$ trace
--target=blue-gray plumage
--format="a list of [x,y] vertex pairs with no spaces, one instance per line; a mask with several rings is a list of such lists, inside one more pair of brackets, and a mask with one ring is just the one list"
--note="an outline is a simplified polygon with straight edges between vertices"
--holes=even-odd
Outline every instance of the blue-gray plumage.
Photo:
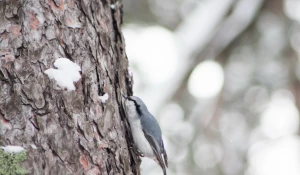
[[164,175],[166,175],[166,168],[168,165],[167,156],[162,138],[161,130],[156,120],[152,114],[148,110],[146,106],[141,99],[135,96],[131,96],[127,97],[123,95],[126,100],[124,105],[126,113],[130,126],[134,142],[139,152],[144,156],[154,159],[161,167],[163,169]]

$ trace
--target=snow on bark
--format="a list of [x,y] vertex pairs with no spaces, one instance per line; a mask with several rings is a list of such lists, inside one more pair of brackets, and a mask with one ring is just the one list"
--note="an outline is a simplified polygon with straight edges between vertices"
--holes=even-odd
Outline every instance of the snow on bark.
[[108,101],[109,96],[106,92],[103,96],[99,96],[98,98],[100,102],[105,103],[106,103],[107,99]]
[[68,59],[66,58],[58,58],[54,63],[54,65],[57,69],[50,68],[43,72],[46,73],[49,77],[50,79],[54,79],[57,83],[58,85],[62,87],[66,87],[69,90],[75,90],[75,86],[74,86],[73,82],[77,82],[81,77],[79,71],[80,73],[81,69],[78,64],[74,63]]
[[24,148],[20,146],[8,145],[6,146],[0,146],[0,148],[4,150],[5,152],[12,153],[19,153],[25,150]]

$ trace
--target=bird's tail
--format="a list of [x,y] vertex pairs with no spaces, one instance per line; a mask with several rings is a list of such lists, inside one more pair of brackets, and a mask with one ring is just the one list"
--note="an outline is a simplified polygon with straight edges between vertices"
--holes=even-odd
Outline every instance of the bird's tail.
[[163,174],[166,175],[167,175],[166,172],[166,167],[161,155],[162,154],[158,155],[157,155],[154,160],[160,165],[163,171]]

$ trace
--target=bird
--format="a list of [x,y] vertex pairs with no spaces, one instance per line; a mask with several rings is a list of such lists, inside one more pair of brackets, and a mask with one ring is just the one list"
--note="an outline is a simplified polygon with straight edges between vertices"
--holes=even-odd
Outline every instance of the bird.
[[147,157],[152,159],[159,164],[163,171],[163,174],[166,175],[166,167],[168,167],[168,159],[166,151],[164,147],[164,143],[162,137],[162,133],[159,125],[154,116],[149,112],[147,107],[143,101],[139,97],[133,96],[125,96],[123,93],[122,95],[125,99],[124,105],[126,116],[128,120],[130,126],[133,139],[135,146],[136,152],[139,156],[143,157]]

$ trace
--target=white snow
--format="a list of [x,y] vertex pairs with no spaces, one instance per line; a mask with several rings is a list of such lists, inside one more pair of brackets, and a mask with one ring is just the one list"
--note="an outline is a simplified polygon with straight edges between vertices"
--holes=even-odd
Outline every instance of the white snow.
[[21,152],[25,150],[23,147],[19,146],[8,145],[6,146],[1,146],[0,148],[4,150],[5,152],[12,153],[17,153]]
[[37,146],[34,144],[29,145],[34,149],[37,149]]
[[119,4],[118,0],[115,4],[111,4],[110,7],[111,9],[115,9]]
[[112,4],[110,5],[111,9],[115,9],[116,5],[114,4]]
[[51,68],[44,71],[48,76],[51,79],[55,79],[58,85],[62,87],[66,87],[69,90],[75,90],[75,86],[74,86],[73,82],[77,82],[81,77],[80,73],[81,69],[79,65],[73,62],[66,58],[59,58],[54,62],[54,66],[58,69],[55,69]]
[[130,75],[131,79],[128,80],[131,81],[134,83],[134,81],[133,72],[129,70],[128,69],[129,77]]
[[103,102],[101,103],[106,103],[107,99],[108,101],[109,96],[106,92],[103,96],[100,96],[98,97],[99,101]]

